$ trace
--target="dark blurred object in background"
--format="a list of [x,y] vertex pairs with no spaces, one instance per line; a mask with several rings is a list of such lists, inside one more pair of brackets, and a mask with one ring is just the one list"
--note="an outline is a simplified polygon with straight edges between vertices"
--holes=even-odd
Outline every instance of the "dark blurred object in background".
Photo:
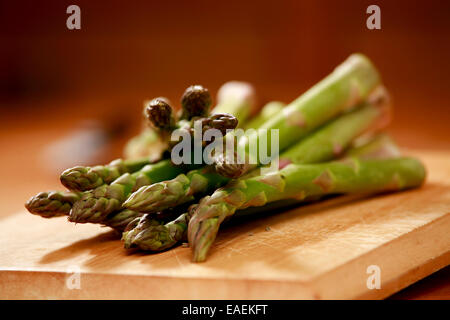
[[113,119],[110,115],[106,115],[104,119],[96,119],[84,120],[76,127],[61,137],[56,138],[48,143],[42,151],[42,159],[41,157],[42,166],[53,175],[58,175],[66,169],[76,166],[87,166],[98,163],[109,163],[111,160],[107,158],[111,153],[111,145],[125,133],[127,128],[127,124],[130,117],[123,115],[122,116],[116,115]]

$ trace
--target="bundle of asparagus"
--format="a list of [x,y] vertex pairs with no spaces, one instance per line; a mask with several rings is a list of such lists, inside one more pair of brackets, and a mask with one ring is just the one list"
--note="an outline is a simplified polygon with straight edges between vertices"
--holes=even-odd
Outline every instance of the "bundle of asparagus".
[[[70,192],[53,191],[49,192],[42,192],[30,199],[25,206],[32,213],[48,218],[64,215],[68,215],[69,221],[81,223],[96,223],[112,225],[108,222],[112,216],[116,220],[120,218],[125,221],[131,216],[135,217],[137,213],[122,209],[122,204],[133,189],[156,182],[172,178],[191,169],[198,167],[198,165],[177,166],[172,164],[170,160],[162,158],[158,161],[151,161],[148,156],[137,159],[117,159],[106,165],[101,165],[93,167],[83,167],[79,166],[65,170],[60,177],[61,182]],[[234,128],[240,123],[244,123],[254,112],[255,106],[255,93],[253,88],[250,84],[243,82],[228,82],[219,89],[217,106],[213,110],[213,114],[209,111],[212,100],[209,91],[201,86],[191,86],[184,93],[181,100],[181,109],[178,115],[174,115],[169,101],[165,98],[156,98],[150,101],[145,105],[143,114],[151,130],[157,134],[168,152],[170,148],[169,141],[170,133],[176,130],[187,130],[192,134],[195,129],[194,124],[198,120],[204,127],[217,129],[222,132]],[[115,221],[115,225],[123,230],[123,225]],[[238,116],[233,116],[231,112]],[[142,134],[147,134],[145,130]]]
[[[46,218],[67,216],[69,221],[81,223],[95,223],[110,227],[121,232],[125,248],[137,247],[149,251],[167,250],[183,241],[188,241],[193,254],[193,261],[204,261],[217,235],[220,225],[234,216],[247,215],[257,216],[269,211],[309,201],[316,201],[330,194],[372,194],[405,189],[420,186],[425,178],[425,169],[418,160],[401,156],[399,149],[389,136],[381,132],[390,122],[390,99],[377,71],[368,58],[360,54],[353,54],[328,76],[291,103],[272,102],[265,105],[260,112],[252,117],[256,99],[252,85],[240,82],[229,82],[219,90],[217,106],[210,111],[212,100],[208,90],[198,85],[189,87],[181,97],[181,110],[176,114],[167,98],[157,98],[145,103],[144,114],[148,128],[126,146],[127,154],[133,145],[146,152],[143,158],[120,159],[103,166],[70,168],[62,173],[61,182],[69,191],[41,192],[27,202],[26,207],[32,213]],[[208,129],[217,129],[225,136],[221,142],[226,147],[213,153],[212,164],[205,163],[176,165],[167,156],[179,141],[171,141],[173,130],[182,130],[193,136],[204,133]],[[267,148],[273,145],[267,135],[269,130],[278,130],[280,154],[276,153],[271,158],[279,166],[270,172],[257,147],[262,139],[268,139]],[[158,142],[154,149],[149,143],[150,132]],[[238,135],[237,127],[262,130],[247,130],[244,135]],[[228,148],[230,140],[237,142],[232,149]],[[195,124],[202,124],[200,133]],[[202,141],[203,148],[210,142]]]

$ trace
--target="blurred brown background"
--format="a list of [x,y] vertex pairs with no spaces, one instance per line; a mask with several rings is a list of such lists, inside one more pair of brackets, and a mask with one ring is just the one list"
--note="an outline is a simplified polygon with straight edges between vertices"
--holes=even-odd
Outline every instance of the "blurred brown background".
[[[378,67],[395,103],[395,119],[390,131],[403,147],[448,149],[450,145],[450,18],[450,2],[434,0],[420,1],[302,1],[296,0],[260,1],[69,1],[61,0],[49,1],[1,0],[0,5],[0,136],[0,171],[3,182],[0,186],[0,217],[23,209],[23,202],[37,191],[59,188],[57,164],[50,166],[48,160],[58,151],[75,164],[83,148],[71,155],[70,150],[48,149],[57,140],[69,136],[81,125],[83,119],[103,119],[106,126],[119,122],[114,142],[98,148],[99,152],[91,161],[107,161],[120,156],[122,147],[126,139],[140,130],[142,100],[162,95],[177,103],[184,89],[194,83],[204,84],[214,95],[220,85],[229,80],[245,80],[255,84],[261,103],[270,100],[291,101],[327,74],[353,51],[367,54]],[[375,3],[381,7],[381,30],[367,30],[366,25],[366,7]],[[81,30],[67,30],[66,25],[66,7],[76,3],[81,9]]]

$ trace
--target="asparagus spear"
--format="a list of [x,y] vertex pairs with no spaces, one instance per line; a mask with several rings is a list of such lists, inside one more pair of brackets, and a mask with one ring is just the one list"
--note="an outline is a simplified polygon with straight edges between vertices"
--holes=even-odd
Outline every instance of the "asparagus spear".
[[[155,99],[150,102],[146,108],[146,113],[147,117],[152,124],[161,131],[162,139],[168,141],[172,132],[177,129],[187,131],[194,139],[195,123],[200,122],[202,128],[201,137],[207,129],[217,129],[224,134],[228,130],[236,128],[238,121],[236,117],[228,113],[215,113],[209,116],[209,111],[211,103],[211,98],[208,90],[202,86],[196,85],[188,88],[185,92],[182,98],[182,113],[180,121],[176,123],[172,113],[172,109],[165,99]],[[174,146],[179,141],[170,141],[169,146]]]
[[[82,193],[72,192],[51,191],[47,192],[42,192],[32,197],[25,205],[29,212],[40,216],[44,218],[51,218],[63,216],[68,216],[74,202],[80,199]],[[123,231],[125,228],[132,220],[141,215],[140,213],[130,210],[124,210],[107,216],[104,220],[99,223],[110,227],[119,231]]]
[[26,202],[25,206],[28,211],[33,214],[39,215],[45,218],[49,218],[67,215],[72,207],[73,203],[80,199],[82,193],[76,192],[48,191],[50,192],[41,192],[31,198]]
[[144,108],[143,113],[145,121],[145,128],[140,135],[136,136],[129,140],[124,149],[124,153],[126,157],[129,156],[134,157],[135,154],[143,154],[143,156],[147,156],[150,161],[154,162],[162,159],[165,151],[169,148],[169,140],[171,132],[176,129],[177,125],[176,120],[174,116],[168,99],[164,97],[159,97],[144,103]]
[[[122,232],[127,229],[130,225],[133,225],[133,221],[140,218],[143,214],[139,212],[127,209],[122,210],[117,212],[114,212],[106,217],[103,221],[95,222]],[[158,221],[162,224],[173,219],[178,213],[178,209],[183,211],[187,210],[187,206],[180,206],[176,211],[174,208],[172,208],[162,211],[161,211],[151,217],[156,221]]]
[[[290,163],[315,163],[330,160],[339,156],[350,144],[354,139],[369,130],[379,129],[387,125],[389,118],[388,98],[385,92],[380,92],[378,98],[370,102],[366,102],[362,107],[341,116],[324,126],[289,149],[280,156],[279,165],[283,167]],[[216,173],[210,166],[191,171],[186,174],[181,174],[174,179],[160,182],[140,188],[129,197],[124,203],[124,207],[142,212],[151,213],[194,200],[196,196],[203,195],[212,191],[217,188],[226,184],[231,179]]]
[[100,222],[102,225],[110,227],[120,232],[123,232],[128,225],[132,221],[138,217],[140,217],[142,214],[138,212],[126,209],[118,212],[114,212],[114,213],[107,216],[104,221]]
[[[380,76],[368,58],[360,54],[353,54],[328,76],[283,109],[283,111],[263,124],[262,129],[279,129],[279,152],[283,151],[315,129],[338,115],[359,104],[367,98],[374,88],[380,84]],[[225,150],[223,154],[218,154],[215,159],[216,169],[220,174],[233,178],[239,177],[257,166],[260,162],[257,149],[249,146],[258,146],[258,141],[266,136],[265,131],[261,130],[256,134],[248,134],[246,139],[241,139],[235,150]],[[270,135],[268,139],[268,154],[272,153],[270,147]],[[228,135],[226,139],[232,139],[233,135]]]
[[[25,205],[29,212],[45,218],[51,218],[64,216],[68,216],[74,202],[80,199],[82,193],[72,192],[50,191],[48,192],[42,192],[32,197]],[[105,220],[97,221],[89,221],[89,222],[101,224],[112,228],[121,232],[135,219],[143,215],[141,213],[127,209],[111,213],[103,219]],[[174,210],[168,210],[154,215],[154,219],[162,222],[174,216]]]
[[[196,208],[197,204],[192,204],[186,212],[182,214],[174,220],[164,224],[159,224],[155,223],[137,227],[131,223],[129,226],[130,231],[123,234],[122,239],[125,243],[125,248],[138,247],[143,250],[156,251],[161,251],[172,247],[182,240],[187,240],[187,229],[189,221]],[[142,217],[142,220],[152,219],[152,215],[146,214]]]
[[161,160],[162,156],[164,152],[168,147],[167,142],[162,141],[157,133],[154,129],[149,127],[145,125],[140,134],[133,137],[128,140],[124,148],[123,154],[125,159],[139,159],[145,157],[147,157],[150,162],[155,162]]
[[[147,157],[151,163],[162,159],[164,153],[168,147],[168,140],[161,137],[161,130],[157,128],[153,124],[153,117],[147,111],[149,105],[158,102],[154,100],[161,100],[167,104],[170,105],[169,101],[164,96],[150,101],[145,101],[143,109],[143,118],[145,119],[141,133],[129,139],[124,148],[124,157],[127,159],[137,159]],[[170,121],[175,121],[172,116]]]
[[184,211],[188,211],[189,206],[181,206],[175,210],[174,208],[159,212],[157,215],[142,214],[130,220],[130,222],[126,226],[123,231],[122,238],[124,241],[124,245],[126,249],[136,246],[132,240],[142,231],[153,228],[157,228],[158,226],[163,225],[168,221],[172,220],[175,213],[179,212],[178,210]]
[[379,87],[371,96],[369,101],[362,103],[358,108],[339,117],[320,128],[281,154],[279,161],[280,168],[290,163],[302,164],[313,163],[328,161],[340,156],[357,138],[370,133],[376,132],[384,128],[389,124],[391,117],[391,112],[389,98],[387,93],[384,88]]
[[145,120],[144,128],[140,134],[130,139],[125,146],[124,151],[125,158],[133,159],[147,156],[150,161],[154,162],[162,159],[164,153],[169,147],[169,142],[170,134],[176,127],[176,120],[174,116],[168,99],[164,97],[159,97],[144,103],[143,115]]
[[291,164],[277,172],[244,180],[236,180],[201,200],[189,223],[188,232],[189,244],[193,251],[193,260],[197,262],[204,261],[208,251],[215,239],[220,225],[224,219],[233,215],[236,210],[254,206],[261,206],[278,200],[291,199],[301,200],[311,196],[320,196],[330,194],[361,193],[377,193],[391,191],[397,191],[418,186],[423,183],[425,176],[425,170],[421,162],[412,158],[405,158],[378,160],[359,160],[355,158],[350,160],[318,164],[303,165]]
[[[143,169],[132,174],[126,173],[121,176],[109,185],[104,184],[91,191],[84,192],[80,200],[75,202],[70,213],[69,221],[81,223],[102,221],[105,217],[113,212],[121,209],[123,201],[131,194],[131,192],[142,186],[173,178],[186,170],[183,166],[175,166],[168,160],[163,160],[154,164],[147,165]],[[188,168],[194,169],[197,165],[187,165]]]
[[263,106],[263,107],[259,113],[247,123],[243,126],[247,129],[253,128],[254,129],[261,127],[263,123],[264,123],[280,112],[282,112],[282,109],[285,107],[285,103],[276,101],[272,101]]
[[367,159],[380,159],[393,158],[400,157],[401,153],[398,147],[389,135],[384,133],[380,133],[374,136],[364,136],[360,141],[359,139],[355,142],[355,146],[350,149],[346,154],[347,157],[357,157],[364,160]]
[[212,101],[211,95],[207,89],[200,85],[194,85],[187,88],[182,96],[181,101],[181,112],[180,119],[185,119],[189,120],[196,117],[207,117],[209,114]]
[[[188,224],[198,205],[194,204],[189,207],[187,211],[174,220],[163,225],[158,225],[143,229],[138,232],[126,234],[122,237],[129,245],[136,246],[143,250],[160,251],[172,247],[181,241],[187,239],[187,234]],[[396,158],[400,156],[397,145],[385,134],[378,134],[379,135],[364,138],[357,147],[352,147],[344,153],[344,158],[357,156],[362,159],[381,159]],[[273,202],[262,207],[254,207],[236,211],[235,216],[242,216],[259,214],[270,211],[282,209],[296,204],[300,201],[293,199],[295,200],[286,200]],[[130,230],[135,226],[129,224]],[[179,212],[185,212],[182,207]]]
[[[357,158],[362,160],[389,159],[393,159],[401,157],[401,154],[398,145],[386,133],[378,133],[374,135],[374,134],[365,135],[355,140],[351,147],[338,159],[341,161],[348,161],[349,158]],[[299,200],[293,199],[277,201],[268,204],[262,207],[252,207],[242,210],[238,210],[239,216],[258,214],[264,207],[264,211],[278,210],[296,205],[300,202],[302,203],[312,201],[316,201],[322,198],[321,196],[312,196]]]
[[134,236],[143,230],[161,225],[162,225],[162,221],[145,214],[140,217],[136,218],[129,223],[122,235],[122,239],[124,242],[124,247],[127,249],[131,248],[134,246],[131,240],[135,237]]
[[61,174],[60,179],[61,183],[70,190],[77,191],[84,191],[93,189],[106,183],[110,183],[125,173],[132,173],[141,169],[150,162],[146,156],[145,158],[130,160],[117,159],[106,165],[100,165],[92,167],[77,166],[66,170]]

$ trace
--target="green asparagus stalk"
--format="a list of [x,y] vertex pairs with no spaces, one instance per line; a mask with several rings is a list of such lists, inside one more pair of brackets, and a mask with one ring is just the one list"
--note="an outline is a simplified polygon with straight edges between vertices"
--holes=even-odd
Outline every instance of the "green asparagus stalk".
[[138,171],[148,164],[150,160],[146,157],[141,159],[129,160],[117,159],[106,165],[101,165],[90,167],[77,166],[66,170],[61,174],[60,179],[61,183],[70,190],[77,191],[84,191],[93,189],[106,183],[107,184],[112,182],[125,173],[132,173]]
[[41,192],[31,198],[26,202],[25,207],[30,213],[38,215],[45,218],[49,218],[62,216],[67,215],[70,211],[72,206],[76,201],[80,199],[82,193],[76,192],[48,191],[50,192]]
[[[351,147],[338,159],[341,161],[348,161],[349,158],[357,158],[361,160],[389,159],[393,159],[401,157],[401,153],[398,146],[387,133],[379,133],[373,134],[365,135],[355,140]],[[284,200],[272,202],[262,207],[252,207],[235,212],[240,216],[244,216],[258,214],[263,211],[271,211],[278,210],[294,206],[300,203],[310,202],[319,200],[324,197],[318,196],[311,196],[304,199],[297,200],[293,199]]]
[[[131,233],[123,238],[129,244],[138,247],[143,250],[160,251],[174,246],[179,242],[187,239],[187,234],[188,224],[198,205],[199,204],[192,204],[185,213],[182,207],[179,212],[184,212],[178,218],[163,225],[159,225],[143,229],[136,233]],[[358,146],[352,147],[343,155],[343,159],[356,156],[362,159],[381,159],[396,158],[400,156],[398,147],[392,139],[387,134],[378,134],[374,136],[367,136],[358,142]],[[236,211],[235,216],[245,216],[265,213],[286,208],[298,204],[299,200],[291,199],[289,200],[276,201],[261,207],[253,207]],[[316,199],[319,197],[309,197],[309,199]],[[307,197],[299,201],[307,201]],[[130,226],[130,230],[134,226]]]
[[141,216],[142,214],[138,212],[126,209],[118,212],[115,212],[107,216],[104,221],[100,222],[102,225],[110,227],[120,232],[123,232],[130,222],[137,218]]
[[189,244],[193,251],[193,260],[197,262],[205,260],[210,247],[214,241],[220,225],[224,219],[230,217],[239,209],[264,205],[278,200],[293,199],[301,200],[311,196],[321,196],[331,194],[364,193],[369,194],[392,191],[396,191],[419,186],[423,183],[425,176],[425,170],[421,162],[412,158],[405,158],[378,160],[359,160],[355,158],[345,161],[305,165],[291,164],[277,172],[244,180],[236,180],[224,187],[219,189],[211,195],[202,199],[189,222],[188,233]]
[[[353,54],[328,76],[287,106],[278,114],[263,124],[262,128],[269,132],[273,129],[279,129],[279,142],[278,147],[280,153],[323,124],[364,101],[369,95],[380,83],[379,74],[368,58],[360,54]],[[234,150],[224,150],[223,154],[218,153],[215,159],[216,169],[220,174],[233,178],[239,177],[253,169],[262,162],[258,154],[258,149],[249,146],[258,146],[259,142],[267,136],[265,130],[259,130],[257,134],[248,134],[246,139],[240,139],[240,142]],[[268,155],[272,154],[270,134],[267,138]],[[233,139],[233,135],[227,135],[227,139]]]
[[[289,149],[280,156],[279,163],[280,169],[290,163],[314,163],[326,161],[337,158],[351,143],[357,137],[370,130],[379,129],[387,125],[389,118],[389,106],[386,93],[380,93],[378,99],[366,103],[361,107],[341,116],[324,126]],[[174,179],[160,182],[140,188],[135,192],[124,202],[123,207],[142,212],[151,213],[194,200],[196,196],[201,196],[211,192],[215,189],[226,184],[231,179],[217,173],[210,166],[194,170],[186,174],[181,174]]]
[[345,156],[348,157],[357,157],[363,160],[368,159],[383,159],[400,157],[401,153],[399,148],[388,134],[380,133],[374,136],[364,136],[359,139],[355,142],[355,146],[348,150]]
[[291,163],[300,164],[306,164],[327,161],[334,159],[342,155],[357,138],[372,133],[376,132],[386,127],[389,123],[391,119],[391,111],[389,98],[387,93],[384,88],[379,87],[371,96],[369,101],[362,103],[358,108],[339,117],[323,126],[281,154],[279,161],[279,165],[281,168]]
[[155,162],[161,160],[163,153],[167,150],[168,146],[167,142],[162,141],[159,136],[155,129],[149,127],[145,125],[140,134],[137,135],[128,140],[124,148],[123,154],[125,159],[133,160],[142,158],[146,157],[151,162]]
[[283,111],[282,110],[286,104],[282,102],[274,101],[272,101],[263,106],[263,107],[259,113],[252,118],[251,117],[250,121],[243,126],[247,129],[251,129],[249,128],[255,129],[261,127],[264,123],[270,119],[278,113]]

